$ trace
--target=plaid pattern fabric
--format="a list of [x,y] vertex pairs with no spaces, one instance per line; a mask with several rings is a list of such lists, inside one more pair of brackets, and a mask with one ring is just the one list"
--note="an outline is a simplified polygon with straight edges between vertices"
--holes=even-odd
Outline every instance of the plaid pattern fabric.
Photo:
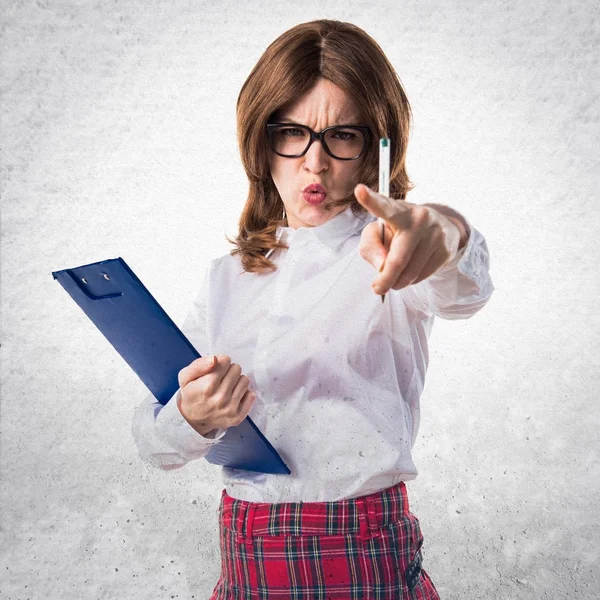
[[223,488],[219,512],[221,559],[221,574],[209,600],[439,600],[439,596],[430,578],[421,566],[423,538],[418,519],[410,512],[405,484],[401,483],[379,492],[357,498],[328,502],[257,503],[231,498]]

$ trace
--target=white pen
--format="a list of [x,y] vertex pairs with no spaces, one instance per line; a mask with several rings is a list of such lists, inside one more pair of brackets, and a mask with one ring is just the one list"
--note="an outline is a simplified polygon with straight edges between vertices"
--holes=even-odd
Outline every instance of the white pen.
[[[379,149],[379,193],[389,198],[390,165],[390,138],[380,138]],[[378,222],[380,225],[380,235],[382,244],[385,246],[385,231],[384,226],[385,222],[383,218],[379,217]],[[385,293],[381,297],[383,303],[385,299]]]

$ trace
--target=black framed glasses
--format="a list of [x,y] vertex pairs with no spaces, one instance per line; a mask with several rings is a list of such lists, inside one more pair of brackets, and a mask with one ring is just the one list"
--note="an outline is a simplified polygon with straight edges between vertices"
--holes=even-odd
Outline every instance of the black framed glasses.
[[369,127],[356,125],[339,125],[328,127],[317,133],[307,126],[293,123],[271,123],[266,125],[268,134],[269,145],[276,154],[283,157],[296,158],[305,155],[313,142],[317,140],[321,142],[326,153],[333,158],[339,160],[354,160],[363,155],[372,137],[372,133]]

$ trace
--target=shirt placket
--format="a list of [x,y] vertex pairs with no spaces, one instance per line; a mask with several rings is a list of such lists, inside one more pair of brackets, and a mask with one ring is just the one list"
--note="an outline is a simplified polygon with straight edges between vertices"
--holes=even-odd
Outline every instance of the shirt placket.
[[274,350],[273,344],[280,334],[279,327],[283,326],[280,322],[281,318],[285,313],[289,304],[289,298],[291,286],[297,266],[303,243],[298,237],[297,232],[292,241],[286,241],[290,247],[283,251],[278,266],[277,276],[274,280],[270,308],[263,322],[263,326],[258,334],[254,363],[254,372],[258,389],[270,389],[269,375],[267,371],[266,366],[270,356]]

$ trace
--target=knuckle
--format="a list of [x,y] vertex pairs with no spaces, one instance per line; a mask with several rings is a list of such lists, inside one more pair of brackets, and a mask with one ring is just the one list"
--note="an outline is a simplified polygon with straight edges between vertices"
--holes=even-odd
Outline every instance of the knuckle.
[[230,410],[227,414],[227,420],[228,422],[233,424],[234,425],[238,425],[245,419],[241,418],[240,419],[240,414],[238,410],[234,410]]
[[216,386],[213,379],[206,376],[205,375],[202,379],[201,391],[204,398],[208,399],[213,397],[216,391]]
[[428,220],[432,218],[434,212],[431,207],[419,205],[415,205],[412,210],[413,216],[414,219],[423,220]]
[[436,220],[435,217],[437,213],[436,209],[434,207],[425,205],[414,205],[413,211],[415,215],[421,215],[425,218],[429,220]]
[[228,399],[227,397],[222,391],[218,390],[213,392],[210,396],[212,402],[217,405],[221,405],[227,401]]
[[232,363],[230,367],[230,370],[233,370],[234,372],[239,371],[240,374],[242,371],[241,366],[237,363]]

